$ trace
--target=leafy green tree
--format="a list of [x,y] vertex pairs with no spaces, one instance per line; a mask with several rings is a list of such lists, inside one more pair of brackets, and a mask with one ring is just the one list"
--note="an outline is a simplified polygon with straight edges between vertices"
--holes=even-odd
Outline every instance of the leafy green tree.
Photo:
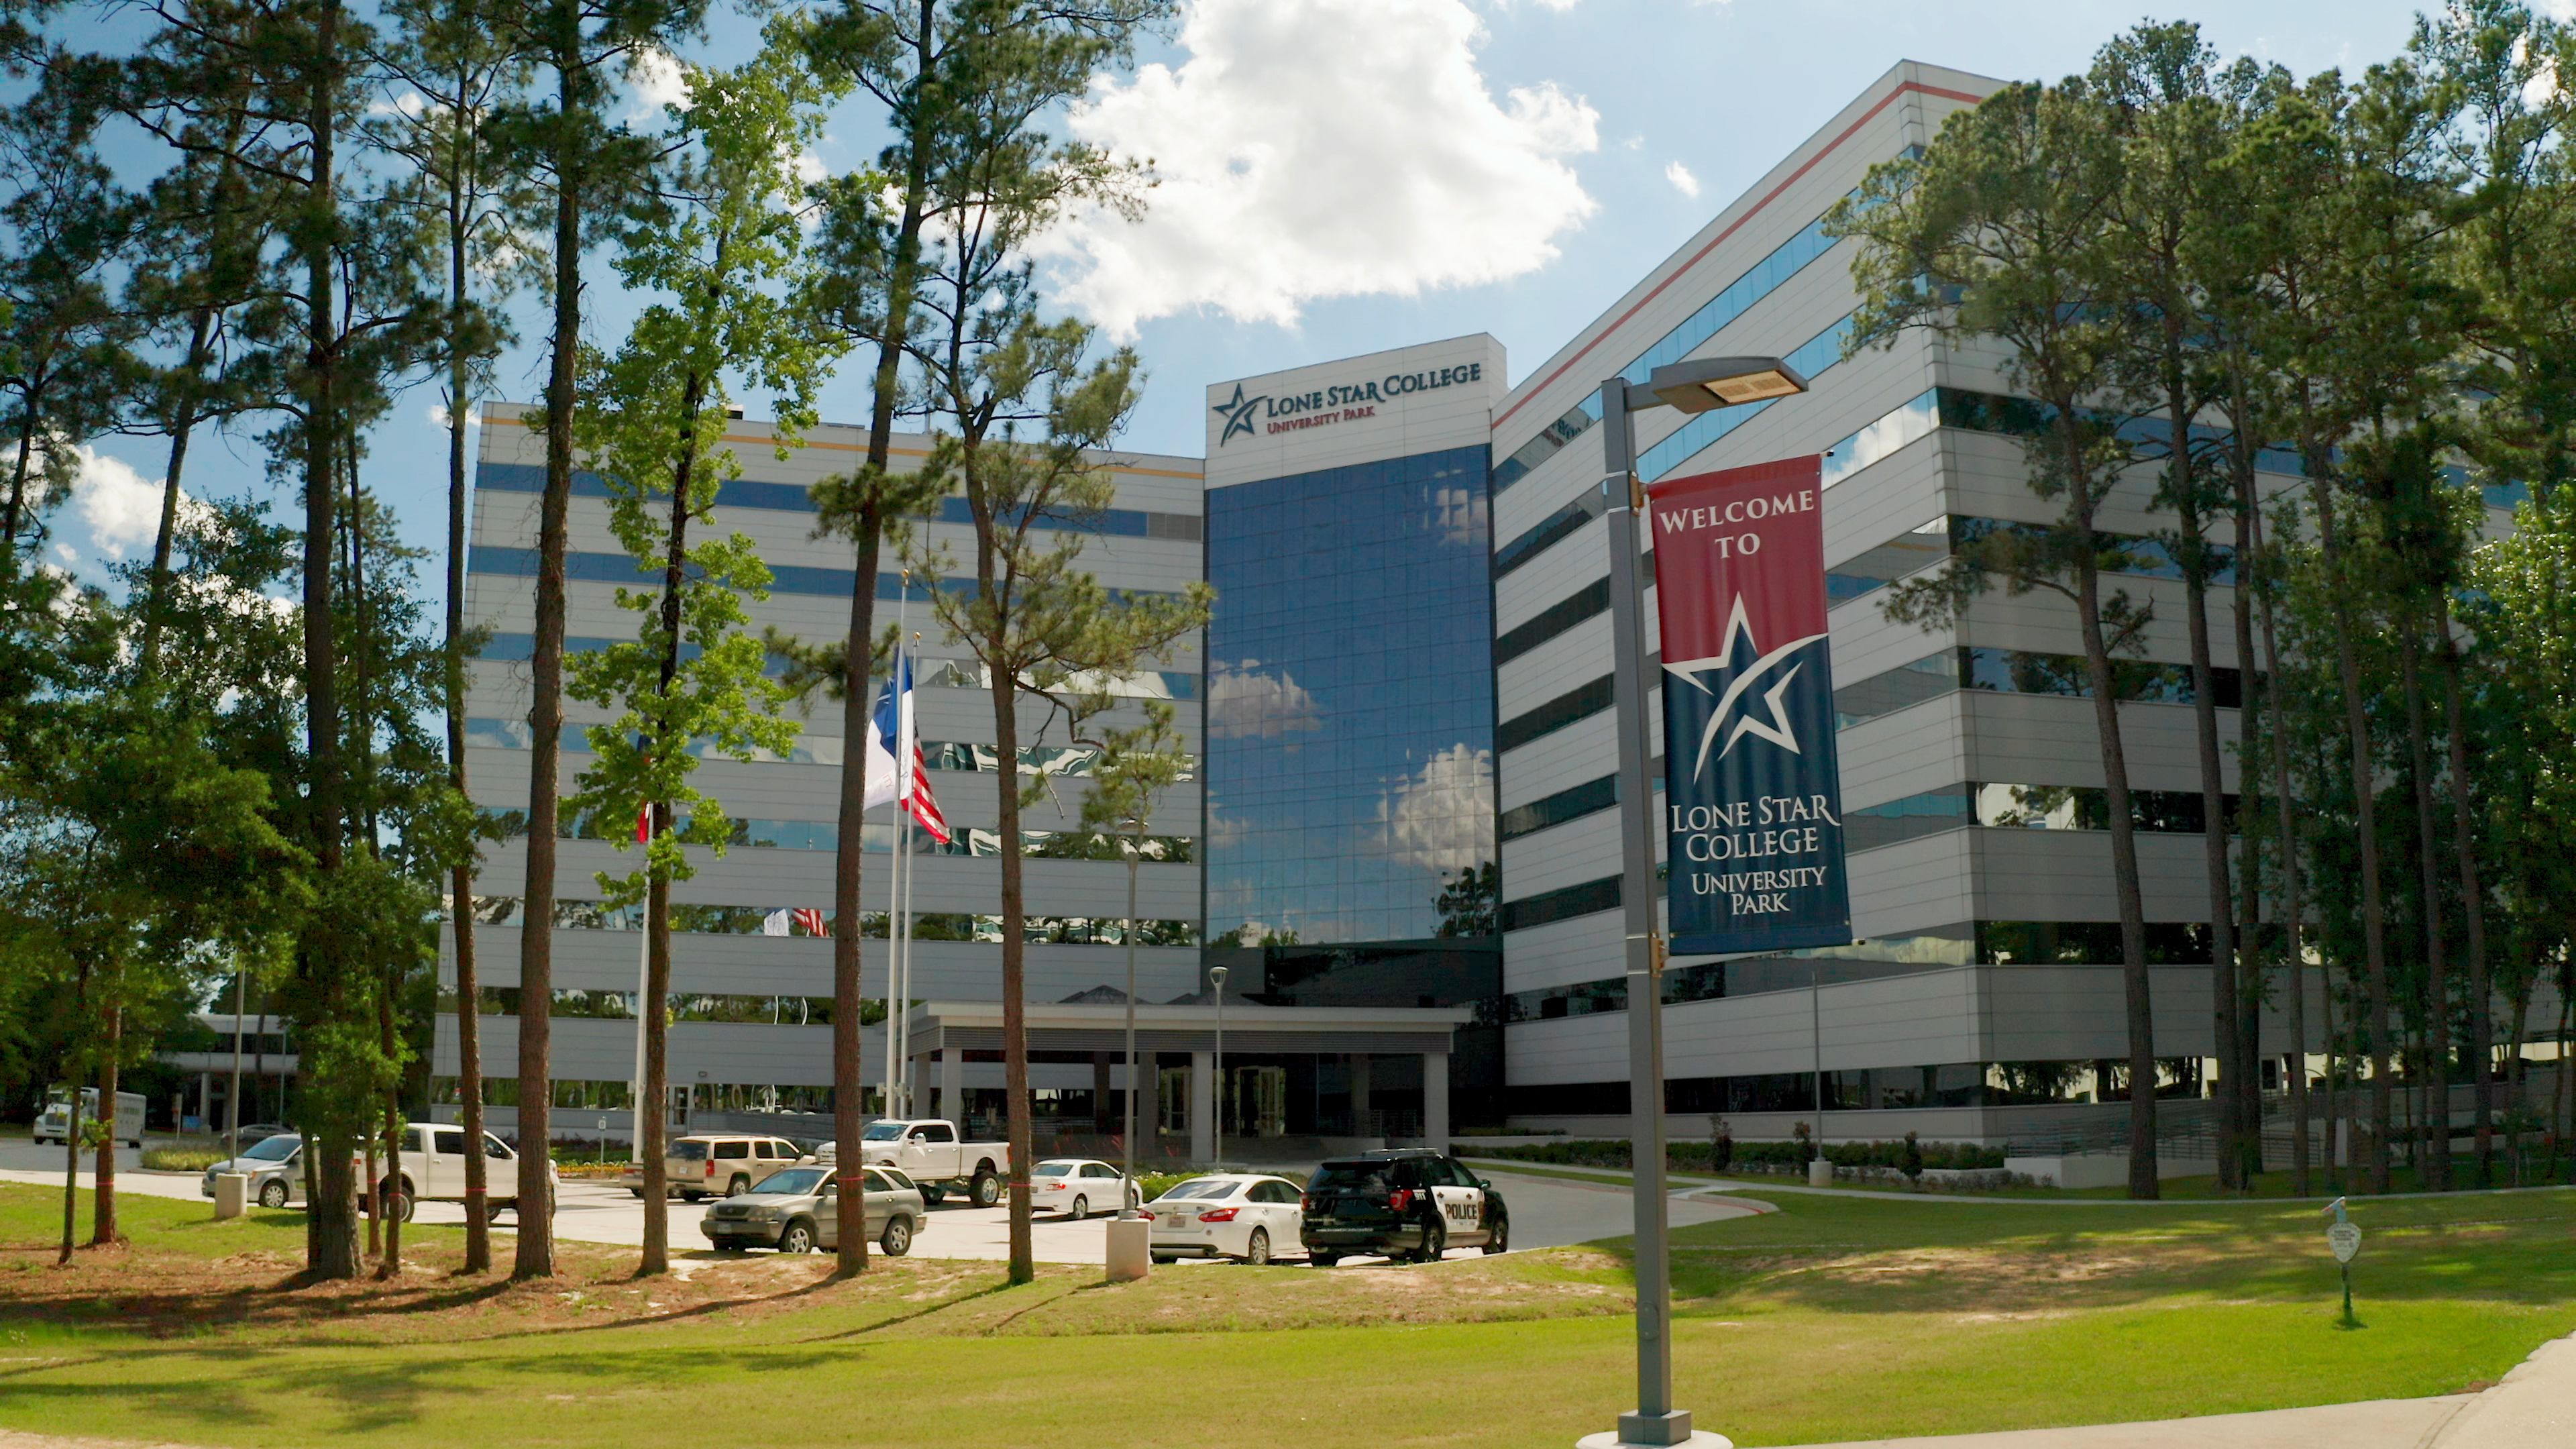
[[[502,16],[512,42],[552,76],[552,95],[537,94],[504,109],[493,127],[512,171],[540,196],[550,246],[548,372],[543,406],[530,423],[546,433],[546,478],[541,497],[531,667],[531,759],[520,954],[520,987],[533,1003],[549,1000],[560,766],[569,505],[575,459],[583,317],[581,261],[599,235],[591,225],[630,210],[651,185],[656,143],[616,117],[616,82],[702,28],[706,0],[545,0]],[[549,1201],[551,1143],[550,1018],[541,1008],[520,1013],[518,1035],[520,1152],[518,1202]],[[551,1216],[520,1220],[512,1277],[549,1277],[555,1269]]]
[[112,291],[113,273],[133,234],[135,207],[96,148],[96,134],[107,112],[99,88],[79,56],[52,52],[27,98],[0,112],[0,170],[10,179],[0,205],[0,301],[7,304],[6,332],[0,334],[0,420],[10,451],[5,499],[0,499],[0,575],[17,572],[19,550],[41,536],[40,508],[67,495],[78,464],[74,446],[111,428],[123,412],[136,367],[131,347],[139,328]]
[[2220,1059],[2219,1159],[2221,1183],[2244,1189],[2261,1164],[2259,1072],[2244,1018],[2249,983],[2240,981],[2210,622],[2209,592],[2230,560],[2208,537],[2211,523],[2232,501],[2228,480],[2197,428],[2227,374],[2211,365],[2210,344],[2225,335],[2205,326],[2208,288],[2196,273],[2193,241],[2221,199],[2216,162],[2225,153],[2234,113],[2218,93],[2218,57],[2192,24],[2140,25],[2100,50],[2088,79],[2120,157],[2105,212],[2103,256],[2117,303],[2143,320],[2129,335],[2134,345],[2110,358],[2114,386],[2158,434],[2149,456],[2163,469],[2155,502],[2176,521],[2161,539],[2182,580],[2204,819],[2204,867],[2208,886],[2215,1055]]
[[[2494,482],[2523,481],[2538,498],[2553,494],[2576,464],[2576,177],[2570,174],[2567,140],[2576,107],[2559,77],[2576,73],[2576,32],[2508,0],[2471,0],[2420,19],[2409,47],[2450,122],[2442,138],[2450,170],[2461,179],[2466,205],[2448,251],[2460,285],[2475,299],[2464,326],[2466,374],[2460,385],[2481,398],[2457,442]],[[2448,715],[2454,844],[2468,926],[2470,1058],[2474,1065],[2476,1153],[2480,1186],[2493,1185],[2493,984],[2484,926],[2487,895],[2479,869],[2463,658],[2447,625],[2434,638]],[[2506,969],[2509,982],[2528,981],[2518,961]],[[2515,1059],[2518,1063],[2521,998],[2517,998]]]
[[[637,1112],[646,1215],[641,1273],[668,1271],[667,1213],[662,1178],[672,883],[694,875],[684,844],[723,849],[730,830],[720,803],[691,784],[701,746],[741,759],[790,750],[798,727],[776,713],[787,692],[765,676],[766,655],[742,602],[765,598],[770,575],[747,534],[691,539],[690,525],[708,523],[721,486],[742,471],[726,443],[728,370],[776,394],[781,458],[811,417],[826,358],[810,331],[779,296],[794,293],[801,238],[796,156],[820,135],[823,109],[836,92],[804,66],[798,20],[773,20],[760,55],[733,71],[686,70],[690,104],[678,113],[682,155],[663,189],[673,211],[628,231],[616,266],[630,289],[666,297],[639,314],[626,345],[591,369],[575,421],[576,444],[608,481],[612,530],[641,567],[660,566],[657,591],[618,590],[619,605],[644,615],[637,642],[583,655],[573,663],[573,697],[625,711],[587,732],[598,763],[582,775],[575,808],[603,821],[640,802],[652,810],[652,837],[639,870],[600,882],[612,905],[644,902],[649,975],[639,1007],[645,1026],[645,1076]],[[852,1257],[864,1251],[860,1233],[843,1244]]]
[[1855,314],[1854,349],[1891,341],[1902,329],[1924,327],[1946,337],[1992,338],[2009,348],[2005,368],[2017,391],[2035,403],[2024,422],[2029,486],[2060,510],[2048,526],[2000,527],[1957,543],[1949,568],[1890,590],[1888,617],[1934,629],[1959,629],[1977,599],[2000,583],[2010,595],[2042,590],[2068,600],[2076,613],[2104,769],[2130,1053],[2130,1194],[2157,1197],[2152,1010],[2132,797],[2119,717],[2116,655],[2133,647],[2152,611],[2103,583],[2103,573],[2127,567],[2126,546],[2098,525],[2105,500],[2134,458],[2117,414],[2105,408],[2122,359],[2135,355],[2137,318],[2113,280],[2109,206],[2122,184],[2122,151],[2087,83],[2072,78],[2056,87],[2016,84],[1949,118],[1925,154],[1875,166],[1858,195],[1836,205],[1828,230],[1863,241],[1852,270],[1863,299]]
[[[466,441],[480,402],[493,391],[489,367],[512,334],[502,305],[535,271],[511,224],[533,206],[522,177],[510,171],[494,127],[501,109],[520,98],[534,68],[520,36],[496,21],[496,8],[482,0],[397,0],[388,8],[400,27],[386,66],[421,102],[414,110],[397,105],[377,139],[412,168],[405,194],[420,222],[420,243],[443,263],[444,293],[433,344],[443,375],[448,450],[445,698],[448,783],[460,804],[469,798],[464,733],[466,660],[477,645],[463,624],[469,471]],[[472,901],[479,862],[476,823],[462,815],[449,823],[441,853],[448,862],[447,889],[459,1001],[476,1002],[480,989]],[[457,1014],[460,1101],[465,1140],[479,1143],[484,1129],[479,1013],[469,1006]],[[491,1265],[487,1160],[479,1150],[466,1156],[466,1273],[484,1273]]]
[[[874,348],[867,450],[860,469],[818,487],[819,532],[851,541],[856,563],[848,627],[837,648],[793,650],[810,668],[838,674],[845,740],[862,739],[871,698],[868,682],[880,553],[891,523],[926,509],[940,494],[937,479],[897,476],[890,466],[892,428],[904,405],[907,356],[938,353],[938,338],[921,334],[924,292],[933,282],[924,240],[940,228],[977,227],[993,213],[1036,217],[1072,194],[1110,195],[1104,180],[1123,172],[1087,148],[1055,140],[1048,127],[1100,72],[1126,63],[1139,32],[1171,14],[1170,0],[1098,0],[1072,7],[1032,0],[847,0],[821,17],[809,40],[819,69],[845,78],[884,107],[890,140],[874,170],[836,178],[824,186],[813,309],[849,348]],[[863,771],[844,771],[834,885],[835,1067],[840,1162],[858,1162],[859,1037],[839,1026],[861,998],[861,900],[865,783]],[[937,412],[936,384],[924,383],[928,409]],[[992,237],[977,237],[974,248],[989,260]],[[845,1259],[841,1272],[858,1271],[865,1261]]]

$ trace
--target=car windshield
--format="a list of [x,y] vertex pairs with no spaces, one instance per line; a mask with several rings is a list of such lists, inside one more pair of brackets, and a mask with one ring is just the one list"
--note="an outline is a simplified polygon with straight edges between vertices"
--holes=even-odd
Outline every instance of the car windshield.
[[1178,1184],[1161,1194],[1157,1201],[1221,1199],[1235,1194],[1243,1185],[1239,1182],[1213,1178],[1199,1178]]
[[806,1167],[783,1170],[776,1172],[761,1180],[754,1188],[754,1192],[787,1195],[804,1195],[816,1192],[830,1175],[821,1168]]
[[709,1144],[701,1141],[684,1140],[671,1145],[670,1154],[672,1158],[684,1161],[703,1161],[707,1158]]
[[1077,1161],[1069,1160],[1042,1161],[1033,1168],[1033,1175],[1041,1177],[1052,1177],[1061,1178],[1075,1176],[1081,1164]]
[[1309,1192],[1338,1191],[1360,1193],[1384,1193],[1389,1187],[1386,1174],[1387,1162],[1326,1162],[1311,1181]]
[[904,1129],[903,1124],[889,1121],[881,1121],[870,1125],[863,1131],[862,1141],[887,1141],[898,1140],[902,1137]]
[[299,1137],[288,1135],[273,1135],[247,1148],[241,1154],[244,1159],[267,1161],[284,1161],[291,1157],[301,1145]]

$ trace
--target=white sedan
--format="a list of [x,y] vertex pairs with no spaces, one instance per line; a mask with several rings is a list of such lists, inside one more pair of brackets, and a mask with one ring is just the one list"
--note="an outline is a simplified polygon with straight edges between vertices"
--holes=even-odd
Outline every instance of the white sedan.
[[1136,1199],[1116,1166],[1093,1159],[1053,1159],[1038,1162],[1031,1171],[1032,1210],[1057,1211],[1071,1218],[1085,1218],[1100,1212],[1115,1212]]
[[1181,1256],[1225,1257],[1257,1265],[1270,1263],[1275,1252],[1298,1250],[1302,1226],[1301,1189],[1283,1178],[1254,1174],[1216,1174],[1192,1178],[1175,1185],[1147,1206],[1152,1215],[1148,1249],[1154,1260],[1167,1262]]

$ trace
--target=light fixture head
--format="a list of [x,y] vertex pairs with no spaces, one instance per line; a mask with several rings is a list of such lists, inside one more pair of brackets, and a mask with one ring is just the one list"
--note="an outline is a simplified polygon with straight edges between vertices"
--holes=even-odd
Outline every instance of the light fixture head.
[[1658,402],[1688,414],[1770,400],[1807,391],[1808,381],[1782,359],[1767,357],[1715,357],[1686,360],[1654,368],[1644,388]]

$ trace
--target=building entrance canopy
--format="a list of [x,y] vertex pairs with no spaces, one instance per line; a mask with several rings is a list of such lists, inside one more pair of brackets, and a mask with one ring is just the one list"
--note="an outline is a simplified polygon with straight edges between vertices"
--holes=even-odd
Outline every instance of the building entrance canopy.
[[[1402,1100],[1417,1101],[1422,1140],[1444,1146],[1450,1130],[1448,1077],[1455,1032],[1474,1018],[1474,1008],[1271,1007],[1229,998],[1222,1017],[1224,1064],[1230,1077],[1254,1062],[1290,1065],[1291,1095],[1306,1103],[1328,1091],[1340,1104],[1328,1114],[1339,1130],[1364,1134],[1372,1115],[1372,1077],[1403,1081]],[[1212,1002],[1136,1006],[1136,1045],[1141,1073],[1170,1073],[1195,1160],[1205,1160],[1213,1147],[1217,1080],[1218,1018]],[[990,1059],[1004,1047],[1001,1003],[932,1001],[913,1006],[907,1023],[916,1083],[936,1084],[939,1103],[963,1102],[963,1063]],[[1122,1003],[1029,1003],[1023,1020],[1030,1054],[1088,1054],[1101,1061],[1124,1054],[1126,1009]],[[1300,1106],[1280,1122],[1292,1134],[1326,1130],[1325,1123]],[[1228,1120],[1240,1120],[1240,1104],[1232,1104]],[[1185,1070],[1164,1059],[1186,1056]],[[1395,1057],[1373,1074],[1372,1061]]]

